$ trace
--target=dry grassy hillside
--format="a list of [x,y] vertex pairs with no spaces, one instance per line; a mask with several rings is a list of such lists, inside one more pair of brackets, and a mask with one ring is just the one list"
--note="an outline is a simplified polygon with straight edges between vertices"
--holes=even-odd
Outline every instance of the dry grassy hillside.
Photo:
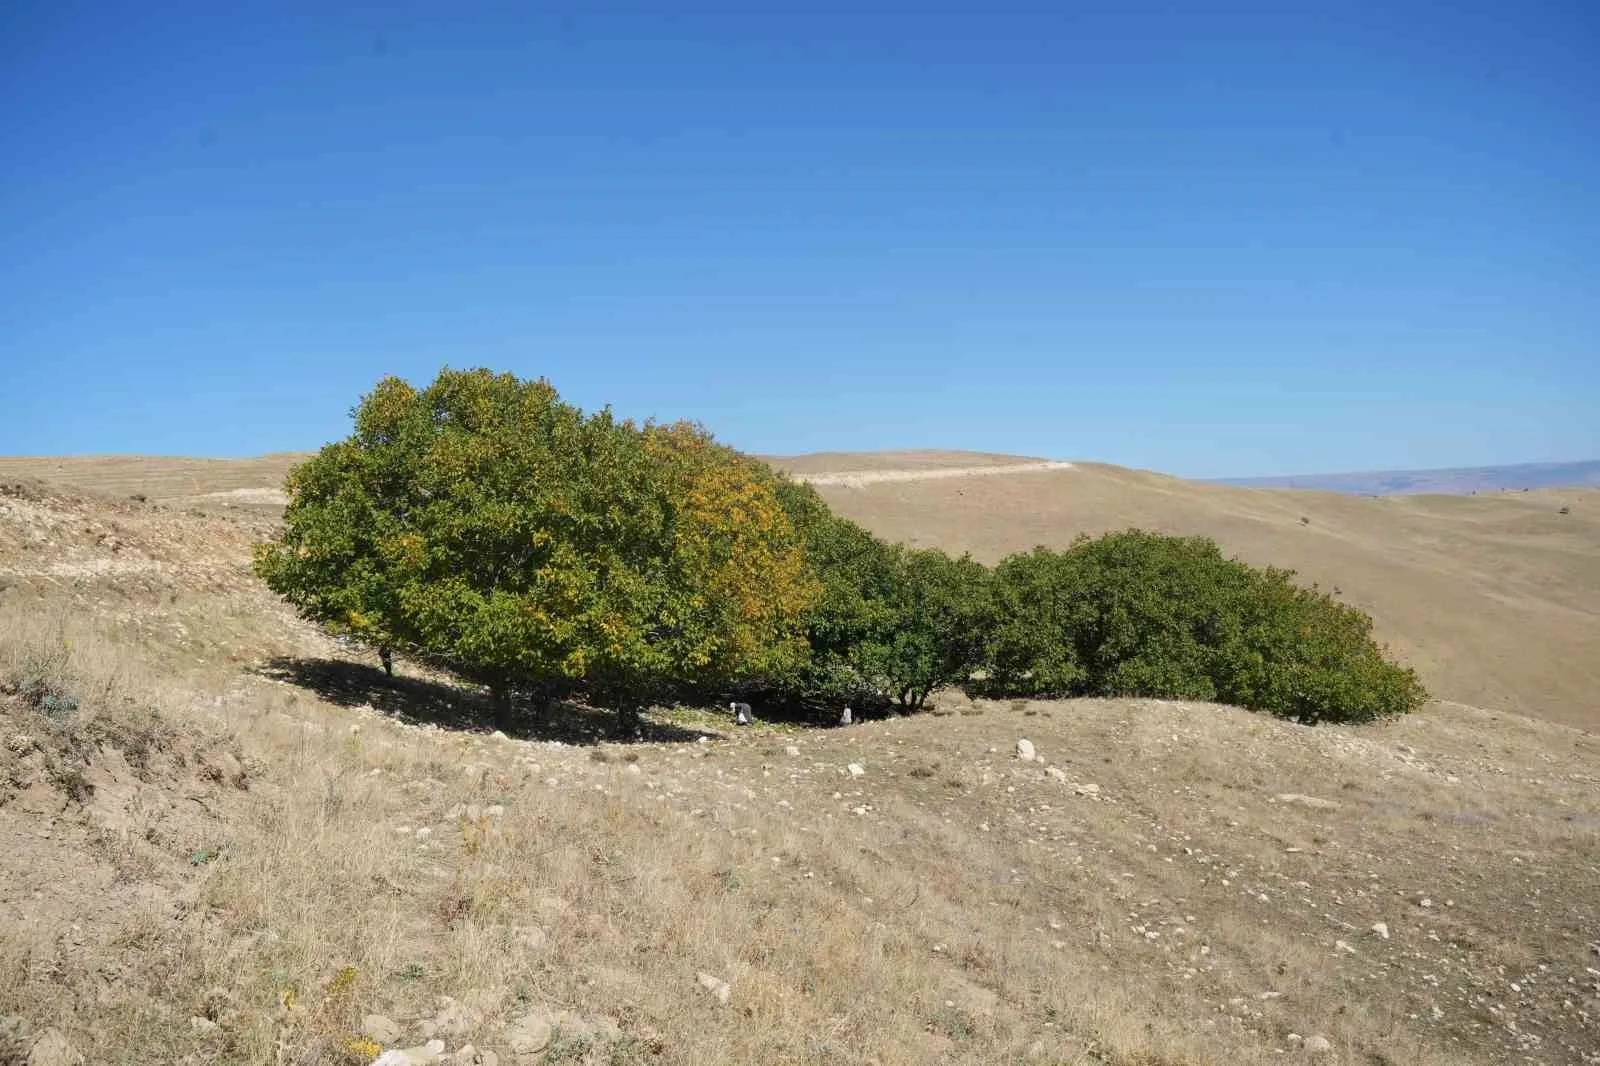
[[[487,732],[484,699],[420,672],[389,680],[369,661],[298,622],[248,575],[248,548],[271,520],[22,488],[0,493],[0,1062],[75,1063],[371,1063],[380,1048],[421,1047],[414,1061],[487,1064],[1105,1064],[1155,1066],[1311,1061],[1342,1066],[1600,1062],[1600,739],[1556,725],[1445,704],[1383,727],[1307,729],[1227,708],[1150,701],[978,702],[947,696],[930,714],[847,729],[729,728],[725,718],[689,709],[653,711],[643,739],[613,737],[610,716],[575,706],[512,737]],[[1043,758],[1015,757],[1024,736]]]
[[281,486],[290,469],[307,456],[294,452],[243,459],[218,459],[134,456],[0,457],[0,482],[33,479],[76,491],[119,498],[142,496],[149,500],[177,506],[280,508],[282,503]]
[[[1095,534],[1132,525],[1165,532],[1212,535],[1229,552],[1255,563],[1290,567],[1374,615],[1380,637],[1422,674],[1431,691],[1443,698],[1593,728],[1600,726],[1600,491],[1588,489],[1477,496],[1370,497],[1225,487],[1086,462],[1064,469],[852,484],[825,477],[818,489],[836,510],[884,536],[917,545],[969,551],[987,562],[1037,545],[1066,546],[1079,533]],[[1025,459],[945,452],[812,457],[774,462],[804,477],[866,470],[1003,466]]]
[[[1087,462],[1039,470],[1040,460],[972,452],[897,451],[772,458],[774,465],[819,482],[819,491],[841,513],[892,539],[971,553],[987,562],[1038,545],[1065,546],[1077,535],[1135,526],[1168,532],[1207,534],[1248,561],[1291,568],[1374,615],[1380,637],[1419,672],[1437,697],[1589,728],[1600,727],[1600,490],[1584,489],[1476,496],[1362,497],[1328,493],[1233,488]],[[277,513],[270,494],[300,455],[280,455],[251,460],[154,459],[134,457],[0,458],[0,481],[27,477],[122,498],[136,492],[170,505],[230,512]]]

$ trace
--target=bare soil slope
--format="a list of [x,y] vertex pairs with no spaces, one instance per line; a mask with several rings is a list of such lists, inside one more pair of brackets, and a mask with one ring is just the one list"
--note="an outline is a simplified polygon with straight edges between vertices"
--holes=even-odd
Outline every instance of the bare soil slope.
[[[371,1063],[379,1050],[441,1040],[453,1064],[665,1066],[757,1062],[886,1066],[1051,1063],[1150,1066],[1311,1061],[1342,1066],[1600,1062],[1600,737],[1554,724],[1448,704],[1379,727],[1306,729],[1229,708],[1152,701],[976,702],[948,695],[929,714],[846,729],[730,728],[725,718],[688,709],[653,711],[645,738],[614,736],[611,716],[574,706],[511,737],[488,732],[484,698],[420,671],[387,680],[371,661],[301,624],[248,575],[249,548],[271,519],[27,489],[0,491],[0,1050],[0,1061],[120,1063]],[[1043,759],[1016,758],[1025,736]]]

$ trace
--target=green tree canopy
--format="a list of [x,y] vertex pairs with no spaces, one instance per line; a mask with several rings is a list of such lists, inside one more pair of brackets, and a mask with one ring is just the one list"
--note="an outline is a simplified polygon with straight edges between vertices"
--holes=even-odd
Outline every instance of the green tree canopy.
[[902,552],[851,521],[833,514],[811,486],[786,479],[779,484],[779,498],[803,541],[807,561],[818,577],[822,589],[807,617],[806,637],[810,654],[801,671],[790,679],[802,695],[827,702],[865,702],[884,697],[886,684],[881,667],[902,615]]
[[664,682],[693,676],[730,678],[789,667],[802,654],[801,623],[816,594],[797,537],[778,502],[773,477],[691,425],[636,427],[603,411],[589,416],[562,401],[549,383],[482,371],[445,371],[424,390],[387,378],[358,405],[353,436],[328,446],[292,474],[283,534],[258,550],[257,569],[268,585],[317,622],[443,665],[498,691],[562,680],[585,683],[623,705]]
[[764,686],[823,701],[879,700],[918,710],[941,685],[971,684],[996,695],[1148,695],[1225,701],[1305,721],[1365,720],[1410,710],[1425,696],[1413,672],[1386,660],[1366,615],[1275,569],[1260,570],[1224,557],[1215,542],[1131,530],[1011,557],[991,572],[970,558],[888,544],[830,511],[816,492],[719,443],[695,424],[637,425],[565,404],[549,384],[481,370],[443,372],[423,390],[386,378],[356,407],[351,437],[329,445],[293,472],[283,531],[257,552],[258,573],[306,616],[342,633],[442,666],[492,688],[504,706],[512,689],[580,685],[599,701],[628,711],[671,691]]
[[903,549],[897,552],[898,588],[895,623],[889,640],[884,645],[868,647],[866,656],[869,672],[883,689],[905,710],[920,710],[935,690],[950,684],[964,684],[984,661],[986,638],[993,621],[988,570],[968,556],[953,558],[936,549]]
[[1081,538],[1065,553],[1042,548],[1003,560],[994,573],[996,623],[990,634],[988,692],[1019,695],[1143,695],[1228,702],[1303,721],[1362,721],[1413,710],[1426,696],[1413,671],[1389,662],[1371,636],[1371,618],[1313,588],[1295,586],[1292,571],[1259,569],[1225,557],[1214,541],[1130,530],[1093,539]]

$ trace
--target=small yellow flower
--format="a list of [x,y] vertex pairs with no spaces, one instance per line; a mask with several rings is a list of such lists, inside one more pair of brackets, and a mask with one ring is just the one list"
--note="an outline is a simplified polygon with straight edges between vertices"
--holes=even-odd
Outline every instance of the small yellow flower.
[[368,1063],[382,1054],[384,1050],[381,1044],[364,1036],[351,1036],[345,1038],[341,1045],[342,1049],[351,1060],[364,1064]]
[[355,967],[347,966],[340,969],[335,976],[329,986],[329,996],[336,996],[347,992],[355,985],[359,973]]

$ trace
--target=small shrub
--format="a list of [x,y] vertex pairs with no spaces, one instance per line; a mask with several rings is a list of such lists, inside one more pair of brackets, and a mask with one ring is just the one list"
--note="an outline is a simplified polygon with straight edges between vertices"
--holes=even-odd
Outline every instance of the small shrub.
[[94,789],[88,783],[83,774],[84,766],[72,760],[63,760],[52,763],[48,771],[53,784],[65,794],[71,802],[82,803],[92,795]]
[[80,709],[80,702],[77,697],[68,693],[54,692],[47,692],[38,698],[36,707],[57,723],[63,723],[71,719]]
[[1388,661],[1371,636],[1371,617],[1316,589],[1294,585],[1292,571],[1256,568],[1224,556],[1214,541],[1129,530],[1095,539],[1081,538],[1065,553],[1044,549],[1008,558],[995,569],[996,624],[992,632],[985,692],[998,696],[1143,696],[1226,702],[1304,722],[1367,721],[1413,710],[1427,697],[1414,672]]
[[401,983],[408,984],[418,982],[426,976],[426,970],[420,962],[412,962],[403,967],[392,975],[393,979]]

